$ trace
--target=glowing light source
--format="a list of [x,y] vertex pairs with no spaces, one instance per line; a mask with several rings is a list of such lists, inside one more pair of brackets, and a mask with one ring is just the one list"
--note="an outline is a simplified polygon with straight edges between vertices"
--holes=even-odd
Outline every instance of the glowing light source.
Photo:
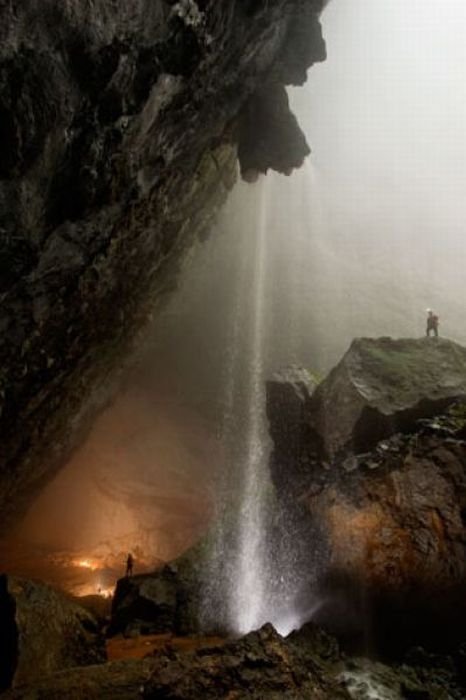
[[113,589],[111,588],[104,588],[98,585],[97,590],[97,594],[107,599],[112,598],[113,594]]
[[98,565],[94,562],[88,559],[84,559],[80,560],[74,560],[73,563],[77,567],[89,569],[93,571],[97,569]]

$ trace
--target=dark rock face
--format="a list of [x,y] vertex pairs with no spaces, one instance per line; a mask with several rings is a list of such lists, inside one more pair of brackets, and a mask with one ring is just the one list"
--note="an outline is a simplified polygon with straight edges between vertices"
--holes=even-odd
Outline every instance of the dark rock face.
[[243,110],[240,121],[239,142],[238,154],[243,178],[252,181],[260,172],[266,173],[269,168],[288,175],[295,168],[300,167],[310,150],[294,116],[290,111],[286,92],[283,85],[302,85],[306,80],[307,68],[326,59],[326,47],[322,35],[320,26],[315,20],[315,9],[311,3],[302,7],[292,15],[288,26],[286,39],[280,52],[278,59],[265,84],[256,91]]
[[13,684],[33,683],[48,674],[71,667],[94,664],[104,662],[106,657],[104,640],[98,629],[97,623],[91,614],[46,585],[2,575],[0,579],[0,647],[2,661],[0,675],[0,690],[4,690]]
[[297,392],[292,381],[286,390],[279,381],[268,384],[268,412],[274,446],[270,468],[278,493],[291,516],[305,508],[314,527],[315,538],[311,540],[305,527],[296,537],[307,543],[309,559],[322,571],[319,594],[323,605],[317,617],[337,631],[395,652],[424,640],[437,647],[452,646],[464,637],[466,610],[463,593],[466,583],[466,450],[463,402],[455,398],[464,395],[466,376],[466,349],[449,342],[370,340],[355,341],[348,353],[315,392]]
[[[0,219],[1,325],[0,429],[3,441],[0,456],[0,515],[3,524],[18,516],[79,441],[94,413],[106,398],[102,390],[113,370],[136,343],[136,333],[174,286],[185,253],[197,237],[205,237],[212,219],[236,177],[236,150],[238,138],[243,168],[264,171],[273,166],[283,173],[300,164],[309,149],[287,106],[283,84],[302,82],[308,66],[325,55],[318,17],[323,0],[278,0],[274,2],[129,0],[122,4],[101,0],[91,4],[75,0],[32,0],[0,4]],[[265,143],[255,143],[258,125],[267,136]]]

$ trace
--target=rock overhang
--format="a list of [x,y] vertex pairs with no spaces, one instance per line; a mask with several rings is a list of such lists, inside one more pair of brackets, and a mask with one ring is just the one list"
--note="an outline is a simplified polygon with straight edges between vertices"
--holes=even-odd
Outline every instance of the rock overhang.
[[[0,316],[1,401],[0,510],[3,524],[18,518],[38,490],[52,476],[86,432],[96,411],[110,397],[115,370],[133,351],[146,320],[175,287],[184,255],[196,238],[205,238],[215,214],[235,180],[237,143],[243,156],[242,168],[263,172],[272,167],[285,172],[299,165],[309,148],[288,108],[284,84],[301,82],[308,66],[326,56],[319,23],[322,1],[279,0],[273,3],[232,2],[155,2],[131,0],[117,7],[109,0],[84,5],[80,0],[47,1],[2,6],[0,64],[0,142],[4,156],[0,176],[0,254],[2,309]],[[258,148],[250,128],[255,103],[270,140]]]

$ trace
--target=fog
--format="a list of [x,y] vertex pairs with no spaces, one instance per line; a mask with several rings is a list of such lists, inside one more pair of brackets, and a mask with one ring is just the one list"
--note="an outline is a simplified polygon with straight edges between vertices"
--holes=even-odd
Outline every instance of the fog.
[[[466,2],[454,0],[333,0],[324,11],[323,24],[328,47],[328,62],[313,67],[305,87],[289,90],[291,103],[313,150],[303,169],[286,178],[272,173],[254,185],[238,183],[207,242],[199,243],[186,264],[177,291],[153,327],[137,371],[130,377],[131,393],[123,395],[98,424],[88,443],[52,486],[62,503],[66,491],[76,494],[84,465],[89,476],[95,466],[95,486],[100,489],[104,467],[115,463],[115,452],[119,452],[112,493],[124,493],[123,521],[117,527],[118,510],[109,519],[102,489],[98,498],[86,498],[86,528],[67,525],[81,551],[109,540],[108,524],[127,545],[126,532],[139,533],[155,525],[164,542],[147,544],[155,557],[177,552],[186,532],[203,530],[211,480],[221,460],[233,471],[241,440],[252,361],[264,380],[283,364],[300,363],[320,377],[330,370],[356,336],[423,336],[427,306],[440,315],[440,334],[466,344],[464,301],[466,289],[466,128]],[[45,495],[28,520],[36,542],[47,535],[36,527],[54,507]],[[124,458],[108,432],[112,426],[124,439]],[[177,532],[173,507],[179,501],[182,532]],[[159,488],[161,496],[150,515],[150,498]],[[143,510],[137,496],[142,483],[146,492]],[[259,258],[263,277],[256,283]],[[264,229],[263,243],[258,247],[258,233]],[[88,493],[90,476],[83,487]]]
[[[312,69],[306,89],[290,91],[293,104],[313,148],[312,160],[317,194],[323,213],[322,228],[313,251],[327,268],[329,279],[327,289],[335,303],[332,313],[345,335],[343,345],[355,334],[421,335],[425,308],[433,306],[440,315],[443,335],[465,342],[463,299],[465,289],[466,159],[466,84],[464,80],[466,61],[466,5],[460,0],[447,0],[441,3],[425,0],[334,0],[324,13],[324,31],[328,45],[329,61]],[[330,342],[327,331],[322,328],[322,343]]]

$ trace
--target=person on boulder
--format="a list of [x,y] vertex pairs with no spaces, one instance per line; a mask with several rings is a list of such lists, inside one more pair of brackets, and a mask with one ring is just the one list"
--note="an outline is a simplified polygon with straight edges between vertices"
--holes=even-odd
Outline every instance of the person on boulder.
[[129,577],[133,575],[134,558],[133,557],[131,553],[128,553],[127,559],[126,562],[126,577]]
[[435,315],[432,309],[427,309],[427,323],[426,336],[429,338],[432,330],[434,335],[437,338],[438,336],[439,316]]

